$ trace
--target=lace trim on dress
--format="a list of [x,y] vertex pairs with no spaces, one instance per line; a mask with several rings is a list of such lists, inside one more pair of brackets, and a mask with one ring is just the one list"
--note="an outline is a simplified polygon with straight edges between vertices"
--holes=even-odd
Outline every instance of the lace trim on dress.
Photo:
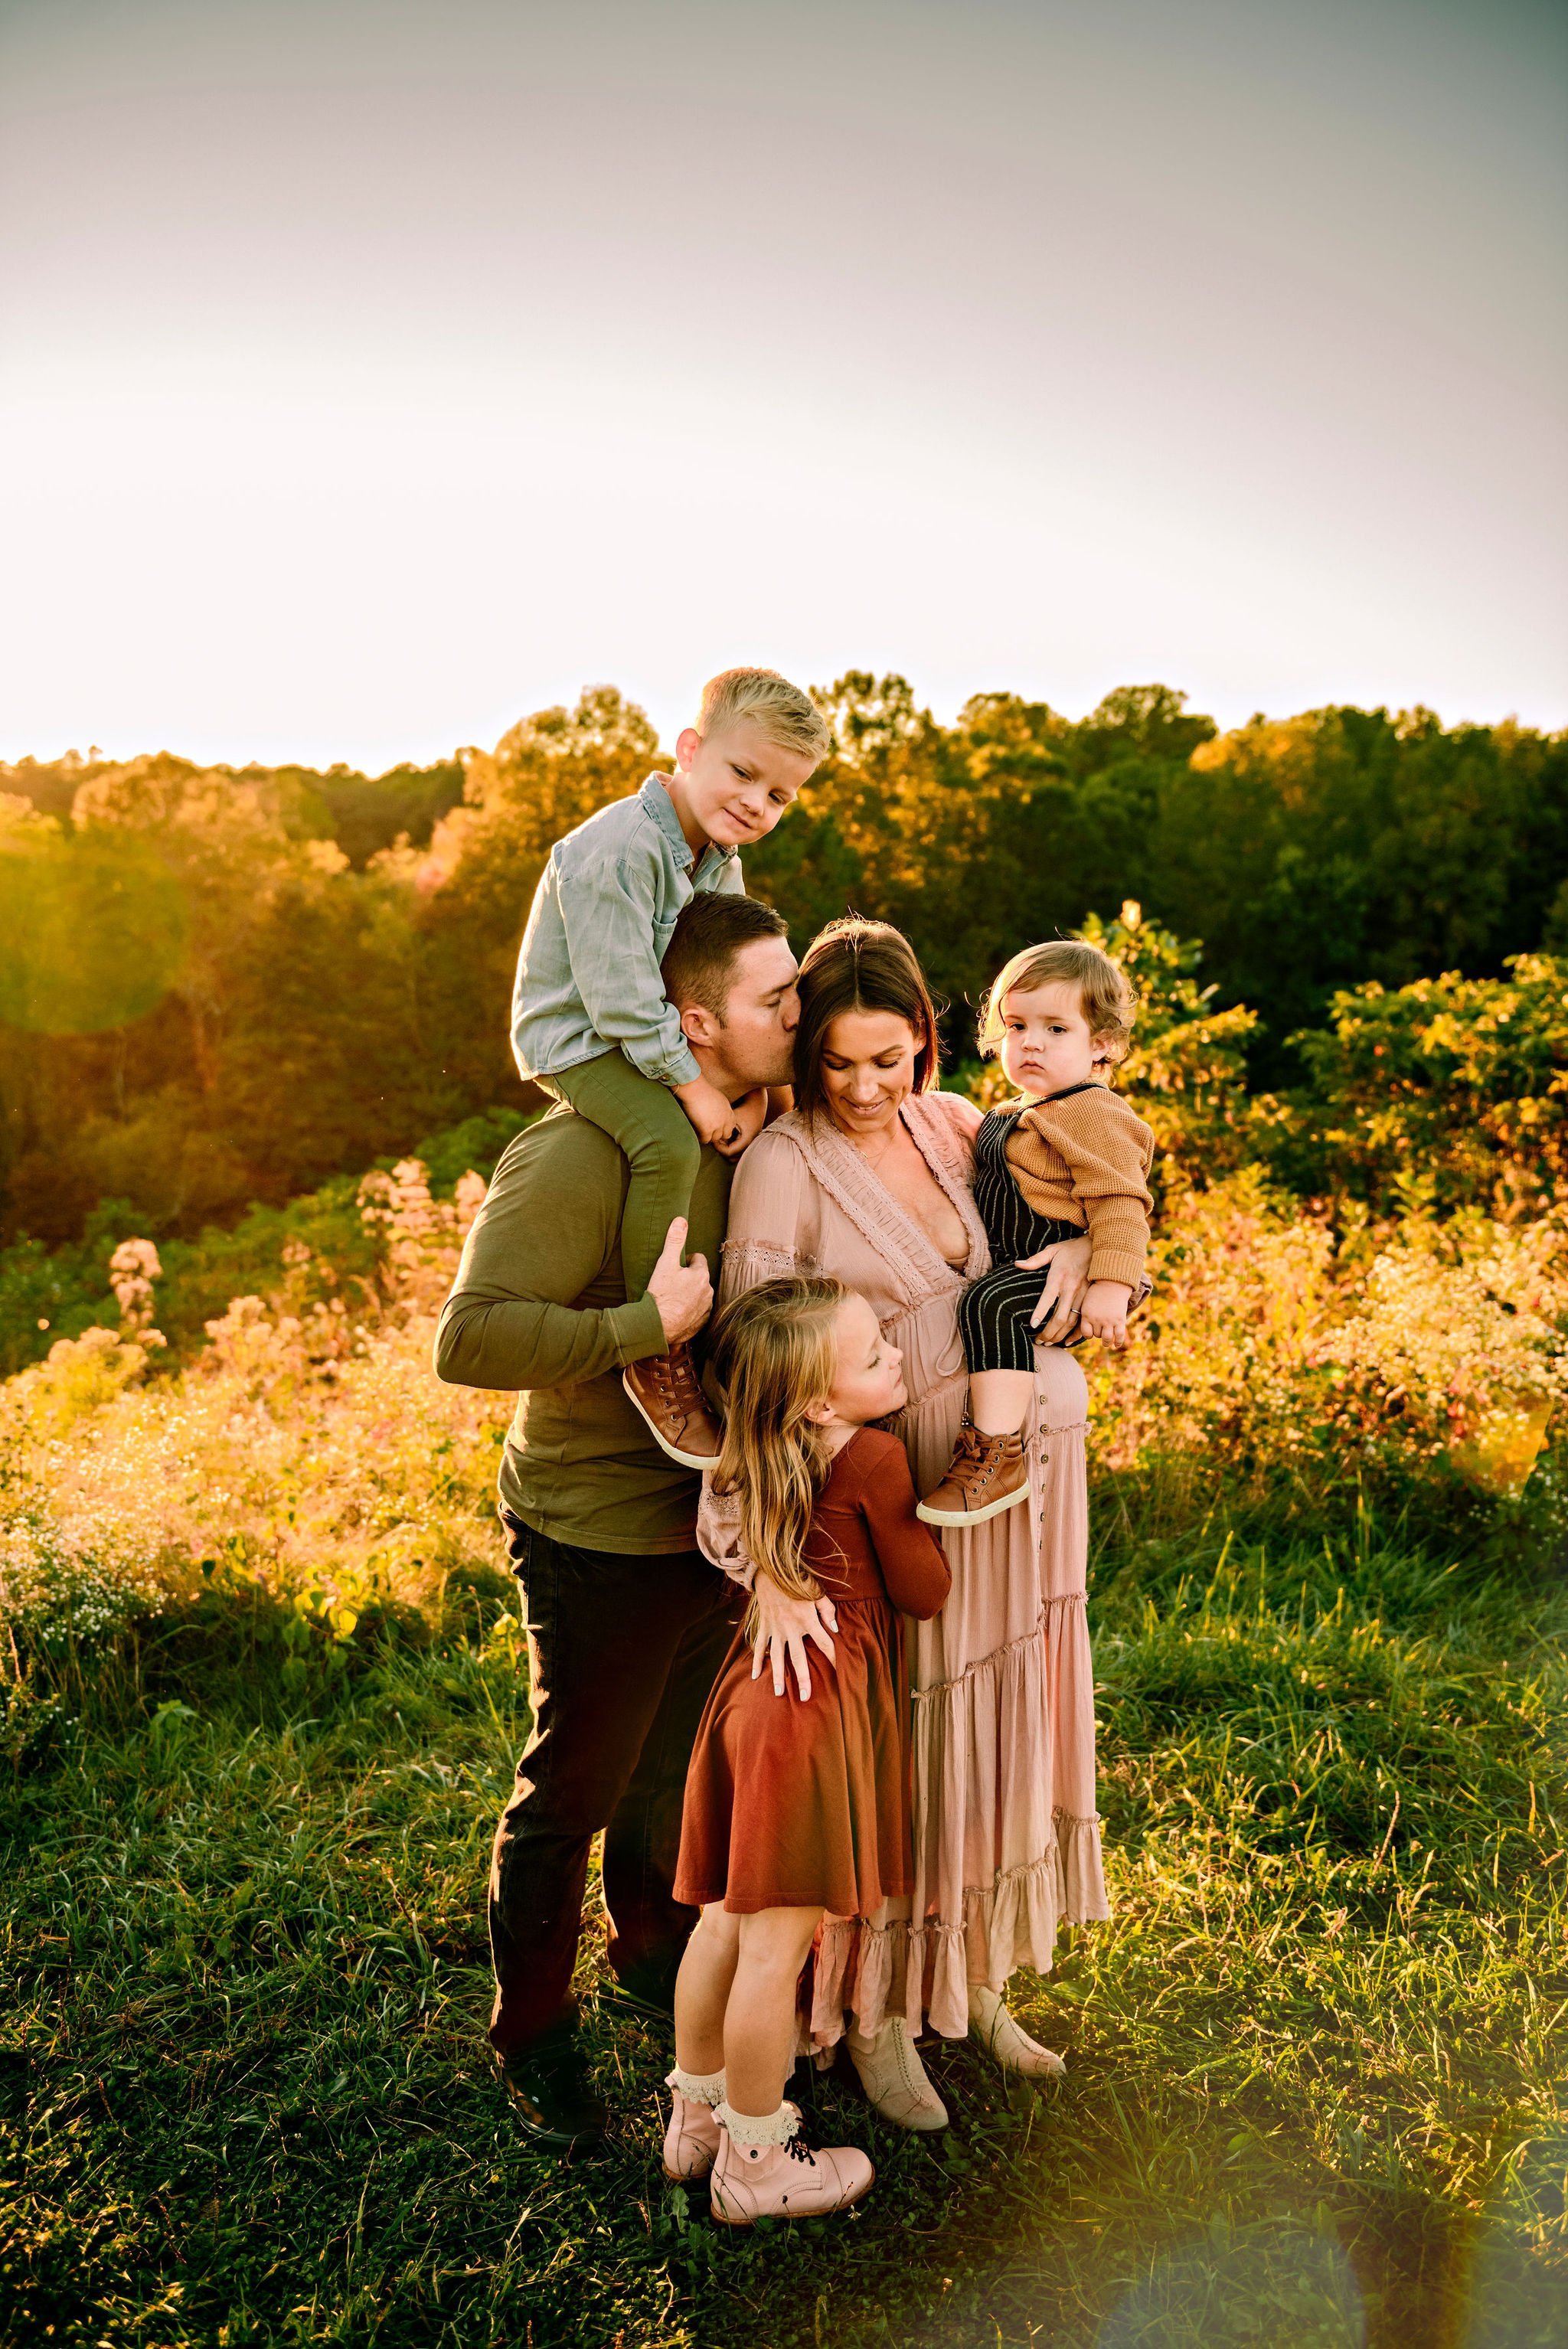
[[805,1159],[809,1171],[875,1253],[901,1274],[907,1312],[915,1312],[936,1297],[949,1295],[988,1268],[990,1250],[969,1188],[952,1163],[956,1140],[941,1112],[931,1112],[927,1097],[912,1096],[902,1108],[905,1125],[934,1177],[960,1216],[969,1236],[969,1255],[962,1271],[947,1263],[928,1236],[872,1173],[851,1143],[828,1120],[792,1111],[769,1129],[770,1134],[787,1136]]
[[934,1105],[944,1098],[940,1093],[913,1096],[904,1105],[905,1122],[932,1174],[970,1231],[970,1253],[960,1278],[967,1283],[990,1268],[989,1240],[973,1195],[974,1148],[948,1114]]
[[815,1277],[820,1268],[791,1248],[754,1238],[723,1242],[720,1253],[725,1270],[738,1289],[749,1288],[769,1279],[798,1275]]

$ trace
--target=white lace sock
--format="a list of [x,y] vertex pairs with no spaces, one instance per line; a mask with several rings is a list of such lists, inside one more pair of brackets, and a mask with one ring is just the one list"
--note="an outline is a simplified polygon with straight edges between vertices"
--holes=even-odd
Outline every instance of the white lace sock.
[[1035,2078],[1057,2078],[1065,2075],[1066,2065],[1062,2056],[1033,2041],[1011,2015],[998,1993],[984,1985],[969,1984],[968,1998],[971,2032],[1002,2069]]
[[850,2053],[866,2095],[880,2114],[896,2126],[916,2132],[932,2132],[948,2127],[948,2112],[926,2075],[903,2016],[889,2017],[872,2039],[852,2028],[847,2034]]
[[737,2147],[783,2146],[797,2133],[799,2126],[799,2111],[793,2103],[783,2101],[774,2114],[759,2116],[737,2114],[726,2100],[717,2106],[717,2116]]
[[689,2101],[717,2107],[723,2102],[726,2093],[726,2071],[722,2068],[712,2075],[699,2075],[685,2071],[677,2064],[665,2078],[665,2084]]

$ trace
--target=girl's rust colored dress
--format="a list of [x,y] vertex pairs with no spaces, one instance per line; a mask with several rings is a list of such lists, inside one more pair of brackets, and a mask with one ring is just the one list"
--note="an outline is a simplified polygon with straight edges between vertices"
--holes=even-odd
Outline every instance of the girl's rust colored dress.
[[902,1615],[929,1619],[947,1598],[951,1578],[941,1547],[915,1515],[915,1495],[903,1446],[891,1434],[863,1427],[837,1455],[814,1512],[805,1557],[837,1612],[836,1665],[816,1657],[810,1698],[775,1696],[770,1675],[754,1680],[752,1649],[742,1631],[718,1676],[698,1731],[686,1785],[676,1899],[696,1906],[717,1901],[735,1913],[814,1905],[842,1918],[870,1915],[887,1899],[913,1890],[909,1711]]

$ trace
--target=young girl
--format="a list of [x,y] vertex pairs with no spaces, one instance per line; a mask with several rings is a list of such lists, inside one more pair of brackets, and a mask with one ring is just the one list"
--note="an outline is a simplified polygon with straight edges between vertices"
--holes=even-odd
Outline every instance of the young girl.
[[1124,975],[1108,955],[1086,941],[1068,938],[1026,948],[1006,964],[989,993],[979,1037],[985,1057],[999,1052],[1003,1070],[1021,1097],[988,1112],[975,1137],[975,1197],[990,1241],[993,1268],[968,1288],[959,1304],[959,1321],[970,1378],[969,1409],[946,1475],[917,1509],[922,1520],[940,1526],[975,1526],[1027,1498],[1027,1466],[1022,1428],[1032,1403],[1041,1273],[1019,1268],[1050,1244],[1088,1233],[1093,1246],[1079,1330],[1118,1347],[1125,1343],[1128,1307],[1143,1280],[1151,1197],[1146,1184],[1154,1147],[1151,1131],[1102,1081],[1100,1072],[1124,1054],[1132,1021],[1132,997]]
[[837,1613],[835,1671],[814,1675],[809,1698],[782,1702],[756,1676],[748,1630],[739,1633],[707,1702],[688,1775],[675,1898],[702,1909],[677,1975],[672,2113],[663,2151],[666,2176],[692,2179],[711,2171],[714,2217],[729,2225],[840,2211],[869,2191],[875,2172],[854,2147],[809,2148],[783,2090],[796,2054],[798,1979],[823,1913],[861,1917],[913,1889],[909,1740],[900,1616],[933,1617],[946,1599],[951,1578],[940,1547],[916,1521],[914,1494],[903,1446],[870,1424],[906,1402],[900,1353],[884,1340],[870,1304],[831,1278],[775,1278],[738,1297],[716,1322],[711,1359],[726,1396],[727,1427],[714,1488],[737,1496],[745,1550],[790,1596],[833,1598]]

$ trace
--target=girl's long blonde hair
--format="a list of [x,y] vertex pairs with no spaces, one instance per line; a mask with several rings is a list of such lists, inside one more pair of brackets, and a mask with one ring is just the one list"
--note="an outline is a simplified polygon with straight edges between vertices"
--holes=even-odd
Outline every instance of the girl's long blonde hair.
[[804,1562],[804,1547],[814,1506],[832,1462],[823,1432],[806,1413],[826,1400],[834,1385],[837,1369],[836,1315],[850,1292],[833,1278],[778,1278],[747,1290],[723,1309],[714,1325],[708,1358],[725,1398],[725,1439],[713,1474],[715,1491],[739,1497],[741,1536],[748,1556],[789,1597],[815,1600],[821,1589]]

